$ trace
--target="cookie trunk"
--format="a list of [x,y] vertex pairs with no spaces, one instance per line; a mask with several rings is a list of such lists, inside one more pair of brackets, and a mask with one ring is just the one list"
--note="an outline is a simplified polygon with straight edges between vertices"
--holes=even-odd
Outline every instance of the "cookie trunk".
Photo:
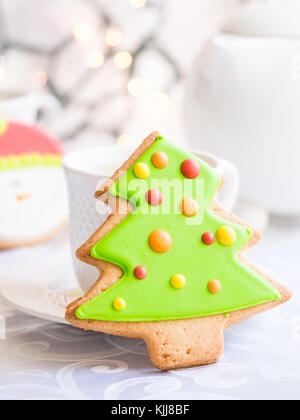
[[163,370],[168,370],[186,367],[201,366],[215,363],[222,357],[224,350],[224,328],[225,322],[220,322],[220,317],[216,318],[204,318],[198,321],[196,325],[188,320],[173,323],[172,328],[162,325],[146,340],[149,356],[152,364],[157,368]]

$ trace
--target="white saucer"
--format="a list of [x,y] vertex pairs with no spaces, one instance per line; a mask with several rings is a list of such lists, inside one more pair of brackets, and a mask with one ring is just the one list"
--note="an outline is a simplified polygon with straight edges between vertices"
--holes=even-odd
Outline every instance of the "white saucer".
[[82,295],[82,291],[78,289],[78,285],[72,268],[72,264],[68,246],[62,246],[53,253],[44,253],[35,255],[35,258],[30,258],[31,263],[17,267],[2,278],[0,284],[0,293],[4,300],[14,308],[32,316],[59,323],[66,324],[65,317],[65,308],[69,303]]

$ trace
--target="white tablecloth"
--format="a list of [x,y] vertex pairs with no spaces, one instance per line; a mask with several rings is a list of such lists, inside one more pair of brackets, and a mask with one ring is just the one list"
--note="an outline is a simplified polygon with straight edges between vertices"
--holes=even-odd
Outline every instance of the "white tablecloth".
[[[232,327],[225,333],[226,347],[224,358],[215,366],[180,370],[172,372],[160,372],[153,368],[148,359],[144,343],[133,340],[85,332],[70,327],[31,317],[15,310],[0,300],[0,399],[190,399],[300,399],[300,226],[277,221],[266,233],[262,242],[250,252],[251,259],[270,272],[294,291],[294,297],[291,302],[276,309],[249,320],[240,325]],[[0,252],[0,277],[10,270],[31,259],[35,265],[39,263],[35,257],[38,248],[28,248],[23,250]],[[56,241],[68,240],[64,234],[42,247],[49,250],[50,255]]]

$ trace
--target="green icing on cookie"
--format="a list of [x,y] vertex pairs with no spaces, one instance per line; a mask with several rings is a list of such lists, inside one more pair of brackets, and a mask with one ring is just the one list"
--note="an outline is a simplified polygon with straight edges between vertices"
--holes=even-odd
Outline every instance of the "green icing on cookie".
[[[220,218],[209,207],[211,201],[220,186],[221,178],[217,172],[197,157],[176,147],[160,137],[135,163],[146,163],[150,170],[150,176],[146,179],[137,179],[134,173],[134,166],[111,187],[110,194],[130,200],[136,204],[136,210],[91,249],[91,257],[112,263],[120,267],[124,272],[123,278],[110,288],[77,309],[76,316],[81,319],[127,322],[157,321],[193,318],[228,313],[272,301],[280,300],[279,292],[266,280],[241,262],[237,253],[251,238],[251,232],[244,227]],[[172,248],[166,253],[157,253],[149,246],[149,237],[152,232],[159,229],[169,233],[173,241]],[[199,211],[196,217],[187,218],[180,212],[181,188],[187,182],[189,196],[198,201]],[[162,184],[158,189],[162,192],[163,202],[160,206],[151,207],[155,214],[146,213],[150,208],[145,196],[146,192],[153,187],[153,179]],[[187,159],[193,159],[201,165],[201,172],[198,178],[186,180],[181,171],[181,163]],[[233,228],[237,236],[236,242],[231,246],[222,245],[217,239],[217,231],[222,226],[228,226]],[[158,169],[152,163],[152,155],[159,151],[165,152],[169,158],[169,165],[164,169]],[[182,274],[186,280],[185,287],[177,289],[173,287],[170,280],[176,274]],[[207,246],[200,240],[205,232],[212,232],[216,238],[214,244]],[[147,277],[138,281],[133,272],[138,265],[147,268]],[[221,290],[216,294],[209,292],[208,283],[216,278],[221,285]],[[115,310],[114,303],[117,298],[123,299],[127,305],[122,305],[122,310]],[[176,182],[168,195],[165,180]],[[170,214],[161,214],[165,204],[170,206]]]
[[0,157],[0,170],[20,169],[26,167],[31,167],[52,166],[60,166],[61,164],[62,157],[58,155],[50,154],[41,154],[35,153],[37,154],[12,155],[7,157]]

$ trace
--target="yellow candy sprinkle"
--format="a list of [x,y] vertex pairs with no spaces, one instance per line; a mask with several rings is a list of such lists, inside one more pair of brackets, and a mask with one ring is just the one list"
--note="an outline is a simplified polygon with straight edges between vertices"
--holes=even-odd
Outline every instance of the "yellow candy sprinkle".
[[185,287],[186,283],[186,279],[183,275],[179,274],[175,274],[171,279],[171,283],[173,287],[177,289],[181,289]]
[[150,174],[150,170],[148,166],[144,163],[139,163],[135,165],[134,169],[134,173],[137,178],[144,179],[148,178]]
[[122,311],[126,308],[127,304],[126,306],[126,301],[124,299],[120,298],[116,298],[113,303],[113,306],[115,310],[120,311]]
[[235,230],[231,227],[227,226],[223,226],[219,228],[217,232],[217,238],[219,242],[220,243],[225,246],[231,246],[235,243],[237,239],[237,235]]
[[8,129],[8,122],[4,120],[0,119],[0,135],[6,134],[5,133]]

